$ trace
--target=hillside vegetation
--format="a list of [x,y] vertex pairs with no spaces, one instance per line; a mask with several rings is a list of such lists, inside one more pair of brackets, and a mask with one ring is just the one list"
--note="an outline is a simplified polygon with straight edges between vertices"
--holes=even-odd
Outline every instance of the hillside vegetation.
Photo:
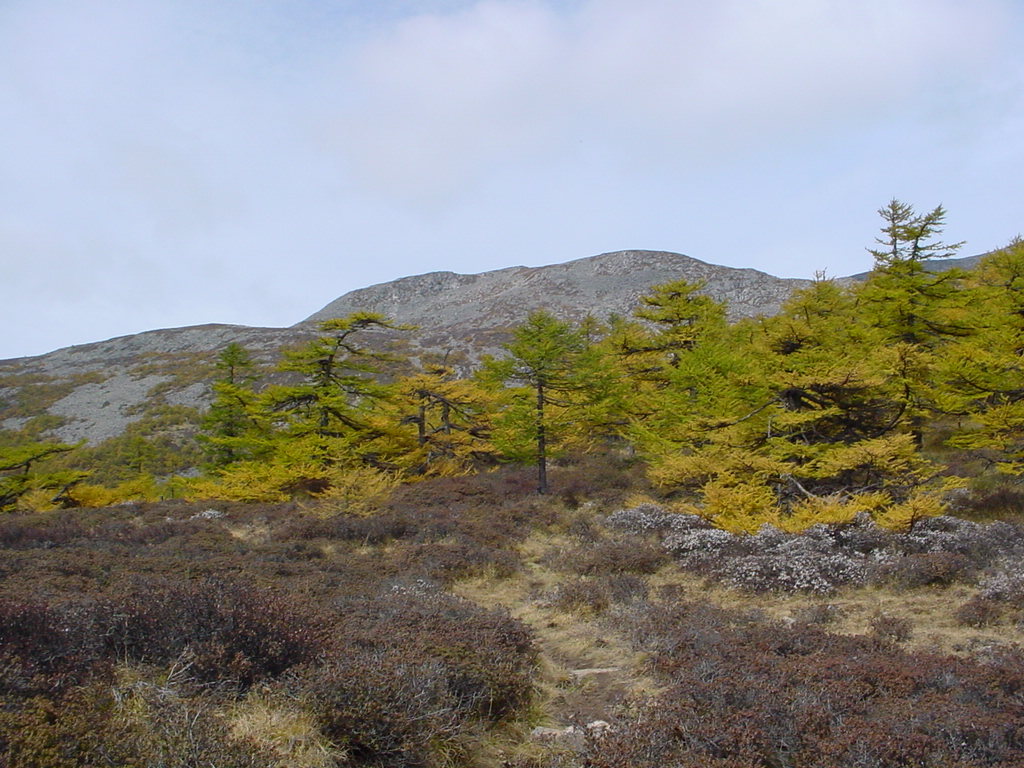
[[323,321],[317,338],[285,351],[272,371],[239,344],[228,344],[217,358],[218,380],[198,440],[176,430],[174,412],[96,447],[40,441],[38,431],[6,432],[0,444],[0,764],[14,766],[417,766],[810,768],[963,768],[1024,765],[1024,658],[1018,644],[1024,613],[1020,474],[1024,469],[1024,244],[1015,241],[968,271],[929,271],[928,262],[957,250],[940,241],[944,210],[921,214],[896,200],[884,208],[872,275],[857,285],[818,279],[772,317],[728,322],[726,308],[683,280],[652,287],[631,316],[572,323],[540,310],[515,329],[503,352],[462,378],[443,359],[408,362],[400,338],[416,331],[365,311]]

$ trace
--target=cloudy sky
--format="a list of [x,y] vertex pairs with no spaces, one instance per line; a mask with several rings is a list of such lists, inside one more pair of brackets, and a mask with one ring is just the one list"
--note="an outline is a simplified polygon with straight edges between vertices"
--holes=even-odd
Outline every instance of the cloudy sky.
[[516,265],[546,265],[621,249],[671,250],[716,263],[798,277],[866,271],[879,208],[894,197],[925,210],[942,203],[948,210],[947,240],[966,240],[963,256],[1000,247],[1024,229],[1024,4],[1017,0],[68,0],[0,0],[0,359],[157,328],[213,322],[290,326],[348,290],[438,269],[472,273]]

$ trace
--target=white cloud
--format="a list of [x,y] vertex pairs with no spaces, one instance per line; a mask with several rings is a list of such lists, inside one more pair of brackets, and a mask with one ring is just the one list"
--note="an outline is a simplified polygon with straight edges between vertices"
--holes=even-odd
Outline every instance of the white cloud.
[[722,0],[712,3],[659,0],[591,0],[569,14],[556,14],[549,5],[527,0],[487,0],[448,16],[424,15],[407,19],[361,49],[352,62],[350,76],[358,85],[355,101],[346,105],[338,140],[348,159],[365,179],[395,194],[430,197],[486,176],[496,162],[529,162],[535,155],[563,149],[575,140],[632,143],[639,157],[686,164],[711,154],[731,154],[744,144],[805,136],[846,121],[885,119],[887,112],[906,110],[924,95],[940,92],[956,71],[979,66],[999,38],[1003,14],[999,3],[980,1],[969,6],[952,0],[869,0],[852,4],[843,0]]

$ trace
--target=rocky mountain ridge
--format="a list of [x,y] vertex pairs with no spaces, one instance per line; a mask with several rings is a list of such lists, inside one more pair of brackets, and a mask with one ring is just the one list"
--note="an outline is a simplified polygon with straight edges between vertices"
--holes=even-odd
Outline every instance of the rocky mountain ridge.
[[795,287],[807,285],[811,281],[779,278],[751,269],[737,269],[709,264],[681,254],[652,251],[620,251],[543,267],[516,267],[470,275],[442,272],[407,277],[347,293],[305,320],[300,326],[343,315],[355,310],[371,308],[403,322],[416,324],[429,332],[445,328],[506,328],[520,322],[528,311],[544,306],[565,317],[579,319],[588,314],[603,318],[615,313],[628,315],[636,305],[637,300],[654,285],[678,279],[707,282],[706,293],[727,302],[733,319],[776,312]]
[[543,267],[513,267],[471,275],[437,272],[403,278],[347,293],[293,327],[312,330],[319,321],[361,310],[379,312],[398,322],[418,326],[412,342],[413,350],[447,355],[469,363],[484,353],[498,353],[508,331],[535,309],[544,308],[565,319],[579,321],[589,315],[604,319],[614,314],[630,316],[638,301],[652,286],[679,279],[706,282],[706,293],[727,303],[732,319],[776,313],[793,290],[811,281],[779,278],[751,269],[738,269],[709,264],[681,254],[656,251],[619,251]]

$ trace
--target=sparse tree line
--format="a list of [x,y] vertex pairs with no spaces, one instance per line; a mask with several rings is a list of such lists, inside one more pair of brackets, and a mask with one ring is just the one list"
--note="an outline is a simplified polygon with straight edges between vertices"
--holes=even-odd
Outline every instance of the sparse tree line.
[[[940,241],[946,213],[940,206],[922,215],[895,199],[880,211],[884,224],[874,250],[874,270],[863,284],[844,284],[822,277],[793,296],[778,316],[727,323],[725,306],[701,293],[702,285],[679,281],[653,287],[631,316],[570,323],[541,310],[514,329],[501,357],[484,359],[469,378],[440,363],[414,369],[373,341],[380,333],[415,333],[379,314],[359,313],[321,323],[317,339],[282,355],[274,383],[263,383],[247,350],[232,343],[219,356],[213,402],[201,425],[205,475],[179,482],[182,495],[264,501],[323,495],[354,506],[402,481],[479,471],[504,460],[534,464],[540,493],[549,491],[548,464],[560,452],[612,448],[634,451],[644,462],[652,480],[683,508],[733,531],[755,531],[765,522],[796,531],[819,522],[842,522],[864,511],[882,524],[900,528],[943,510],[945,496],[967,476],[997,470],[1012,476],[1024,472],[1024,244],[1017,239],[970,270],[930,271],[929,260],[953,256],[960,245]],[[0,506],[11,507],[29,492],[43,490],[58,503],[76,503],[76,489],[88,487],[86,474],[45,469],[68,445],[37,443],[0,449]]]

